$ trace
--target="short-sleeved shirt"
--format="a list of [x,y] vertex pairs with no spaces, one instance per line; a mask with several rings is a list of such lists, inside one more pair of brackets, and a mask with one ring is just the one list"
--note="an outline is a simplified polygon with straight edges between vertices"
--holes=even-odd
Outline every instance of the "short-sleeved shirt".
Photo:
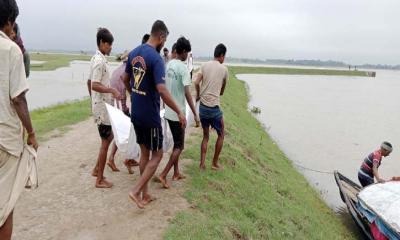
[[200,100],[203,105],[210,107],[220,106],[220,95],[222,86],[224,81],[228,81],[228,70],[224,65],[217,61],[213,60],[203,64],[200,69],[199,73],[202,77],[202,80],[200,84]]
[[[190,86],[192,83],[189,72],[185,63],[177,59],[173,59],[167,64],[166,73],[166,84],[167,88],[170,92],[173,98],[182,112],[185,113],[186,111],[185,90],[185,86]],[[166,106],[165,118],[174,121],[180,121],[177,115],[170,107]]]
[[382,153],[380,149],[379,149],[375,151],[366,156],[360,168],[361,175],[362,174],[363,174],[372,178],[373,178],[373,164],[376,163],[378,167],[380,166],[382,159]]
[[28,90],[28,84],[26,78],[22,52],[16,43],[13,42],[4,32],[0,31],[0,149],[5,151],[10,154],[18,157],[21,155],[23,148],[23,127],[11,100]]
[[160,111],[160,96],[156,87],[159,84],[165,84],[165,68],[163,60],[155,48],[146,43],[145,43],[132,50],[129,56],[125,71],[130,77],[130,84],[132,92],[131,97],[131,119],[133,123],[139,126],[154,128],[161,128]]
[[[125,62],[112,72],[110,83],[111,81],[111,87],[117,90],[120,94],[122,98],[121,99],[122,110],[127,110],[126,101],[126,89],[125,85],[123,81],[123,75],[125,72],[126,67],[126,63]],[[114,101],[114,99],[111,100]]]
[[[92,57],[90,67],[90,73],[89,78],[91,79],[91,83],[97,82],[101,83],[104,87],[110,87],[110,76],[108,63],[106,58],[101,52],[97,50],[95,55]],[[100,124],[107,125],[111,125],[106,109],[105,103],[112,104],[112,94],[108,93],[100,93],[93,90],[92,93],[92,108],[93,116],[95,121],[99,126]]]

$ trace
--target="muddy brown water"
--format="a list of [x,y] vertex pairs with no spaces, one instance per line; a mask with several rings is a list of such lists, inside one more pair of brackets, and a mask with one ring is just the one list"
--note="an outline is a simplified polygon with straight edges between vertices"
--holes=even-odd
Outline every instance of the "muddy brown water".
[[[86,84],[89,75],[90,67],[90,63],[86,61],[74,61],[67,67],[59,68],[53,71],[31,71],[30,77],[28,78],[29,88],[27,95],[28,104],[30,110],[36,109],[49,106],[68,101],[77,100],[89,96]],[[110,63],[110,72],[111,72],[118,67],[120,63]]]
[[338,170],[358,184],[357,172],[364,157],[379,146],[382,141],[390,141],[394,147],[393,153],[388,157],[383,159],[382,164],[379,170],[382,176],[387,179],[393,176],[400,176],[400,128],[398,124],[400,119],[400,71],[378,71],[376,78],[336,76],[267,75],[249,74],[236,76],[247,83],[251,97],[249,107],[258,106],[262,111],[257,117],[274,140],[308,181],[320,194],[323,200],[350,224],[350,217],[343,214],[343,210],[345,206],[341,200],[332,172]]

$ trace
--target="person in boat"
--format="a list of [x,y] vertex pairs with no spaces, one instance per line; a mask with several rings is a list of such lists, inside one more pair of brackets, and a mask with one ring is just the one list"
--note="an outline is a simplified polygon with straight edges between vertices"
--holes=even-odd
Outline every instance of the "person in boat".
[[369,154],[364,160],[359,170],[358,174],[358,178],[362,186],[365,187],[374,183],[374,178],[376,178],[377,182],[380,183],[384,183],[385,181],[379,174],[378,169],[381,163],[382,159],[382,157],[386,157],[389,156],[393,149],[391,144],[388,142],[383,142],[378,150],[375,151]]

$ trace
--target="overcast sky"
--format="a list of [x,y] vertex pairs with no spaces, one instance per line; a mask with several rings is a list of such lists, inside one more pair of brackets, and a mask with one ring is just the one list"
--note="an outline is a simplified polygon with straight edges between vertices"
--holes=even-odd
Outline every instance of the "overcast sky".
[[113,47],[115,53],[136,47],[144,33],[149,32],[154,21],[159,18],[165,22],[170,32],[166,46],[170,48],[174,41],[182,35],[191,40],[194,56],[212,56],[215,45],[221,42],[228,46],[228,56],[235,57],[269,59],[277,58],[286,59],[314,59],[343,61],[353,64],[373,63],[400,64],[400,0],[248,0],[244,1],[212,0],[191,1],[165,0],[134,1],[130,0],[17,0],[20,10],[20,15],[17,20],[21,27],[23,40],[28,49],[96,50],[95,36],[97,27],[107,27],[113,33],[115,40]]

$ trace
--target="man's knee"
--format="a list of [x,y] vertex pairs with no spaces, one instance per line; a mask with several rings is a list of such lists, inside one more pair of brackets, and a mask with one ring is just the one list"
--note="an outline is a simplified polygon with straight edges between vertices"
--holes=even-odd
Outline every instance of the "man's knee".
[[4,239],[11,239],[12,232],[13,226],[13,210],[8,216],[6,220],[2,226],[0,226],[0,236],[4,237]]
[[218,139],[224,140],[224,137],[225,135],[223,130],[219,132],[218,135]]
[[146,158],[144,159],[149,159],[150,154],[150,150],[149,149],[148,150],[146,146],[141,144],[140,147],[141,157]]
[[209,139],[209,131],[204,131],[203,134],[203,140],[208,141]]
[[184,147],[182,146],[174,146],[173,151],[175,154],[181,154],[184,149]]
[[161,160],[163,156],[163,150],[160,150],[156,151],[152,151],[152,155],[151,162],[159,163]]
[[154,157],[148,162],[147,167],[148,167],[152,169],[153,169],[157,168],[159,164],[161,161],[162,157]]

